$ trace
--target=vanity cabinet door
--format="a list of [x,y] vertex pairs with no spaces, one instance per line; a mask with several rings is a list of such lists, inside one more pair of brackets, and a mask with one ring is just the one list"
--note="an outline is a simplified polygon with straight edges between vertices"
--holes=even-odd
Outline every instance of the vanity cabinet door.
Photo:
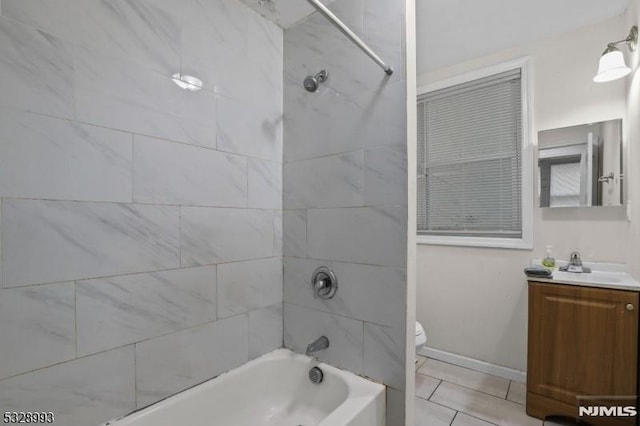
[[591,395],[626,396],[637,395],[638,321],[638,292],[531,282],[529,288],[528,382],[527,392],[577,408],[577,396]]

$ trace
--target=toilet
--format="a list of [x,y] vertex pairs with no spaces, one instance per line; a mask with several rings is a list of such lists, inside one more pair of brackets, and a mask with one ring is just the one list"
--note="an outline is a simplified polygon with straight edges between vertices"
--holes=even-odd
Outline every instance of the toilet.
[[425,332],[423,327],[420,323],[416,321],[415,345],[416,349],[416,353],[418,354],[421,348],[426,344],[427,340]]

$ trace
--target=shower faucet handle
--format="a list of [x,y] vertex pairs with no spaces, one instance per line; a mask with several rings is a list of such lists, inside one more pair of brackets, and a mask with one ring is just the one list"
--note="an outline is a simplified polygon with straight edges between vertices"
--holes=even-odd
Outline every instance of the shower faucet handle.
[[315,298],[330,299],[334,296],[337,291],[338,285],[337,278],[334,272],[325,266],[321,266],[315,270],[312,276],[311,282],[313,289]]

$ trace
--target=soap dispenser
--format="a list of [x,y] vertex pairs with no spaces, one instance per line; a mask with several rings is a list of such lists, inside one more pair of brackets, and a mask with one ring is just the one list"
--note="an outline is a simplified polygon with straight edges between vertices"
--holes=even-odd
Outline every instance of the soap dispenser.
[[551,250],[552,250],[552,246],[547,244],[546,249],[546,256],[542,261],[542,266],[543,266],[552,271],[553,271],[556,265],[556,261],[554,257],[552,257]]

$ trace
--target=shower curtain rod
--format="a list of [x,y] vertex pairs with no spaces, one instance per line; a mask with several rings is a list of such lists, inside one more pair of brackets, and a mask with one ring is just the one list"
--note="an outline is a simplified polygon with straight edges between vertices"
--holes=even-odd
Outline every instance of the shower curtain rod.
[[387,75],[392,75],[393,71],[392,67],[388,65],[381,59],[350,29],[334,14],[324,5],[318,0],[308,0],[313,6],[335,26],[353,42],[363,51],[384,70]]

